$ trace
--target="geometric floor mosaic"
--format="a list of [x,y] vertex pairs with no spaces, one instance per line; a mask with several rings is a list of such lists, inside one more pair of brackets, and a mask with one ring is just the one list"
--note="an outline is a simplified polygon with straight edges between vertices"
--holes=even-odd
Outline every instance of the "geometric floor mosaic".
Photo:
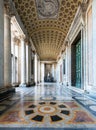
[[12,97],[0,102],[0,128],[4,128],[8,127],[13,128],[15,127],[19,129],[20,128],[24,129],[27,128],[57,128],[72,129],[76,129],[80,130],[82,127],[82,130],[85,129],[92,129],[96,130],[96,115],[94,114],[96,111],[96,102],[89,98],[84,95],[75,92],[65,87],[61,88],[63,86],[58,86],[55,84],[51,84],[46,86],[42,85],[34,87],[26,88],[18,88],[16,94]]

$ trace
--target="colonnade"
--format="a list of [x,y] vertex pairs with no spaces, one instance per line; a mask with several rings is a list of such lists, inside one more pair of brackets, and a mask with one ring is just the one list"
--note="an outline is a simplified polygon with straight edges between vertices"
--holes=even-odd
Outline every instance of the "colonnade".
[[[23,86],[33,82],[38,83],[40,79],[39,75],[37,71],[37,68],[40,69],[40,65],[39,62],[40,61],[36,52],[34,54],[33,51],[34,51],[31,45],[30,39],[20,27],[19,23],[15,26],[19,26],[17,30],[14,30],[12,24],[15,24],[12,21],[16,20],[15,14],[11,12],[11,10],[10,1],[6,1],[1,0],[0,5],[0,14],[1,18],[0,23],[3,23],[1,24],[0,25],[0,62],[0,88],[4,87],[5,88],[11,88],[16,84]],[[34,65],[36,65],[32,67],[32,60],[34,60]],[[34,71],[34,73],[32,75],[32,68]],[[33,76],[33,79],[32,77]]]

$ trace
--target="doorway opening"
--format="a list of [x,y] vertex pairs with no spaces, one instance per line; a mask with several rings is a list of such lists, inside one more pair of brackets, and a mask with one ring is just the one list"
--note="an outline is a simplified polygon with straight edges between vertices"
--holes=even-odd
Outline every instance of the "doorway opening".
[[77,36],[72,45],[71,46],[71,64],[72,62],[71,67],[71,85],[77,87],[77,88],[81,88],[81,31]]

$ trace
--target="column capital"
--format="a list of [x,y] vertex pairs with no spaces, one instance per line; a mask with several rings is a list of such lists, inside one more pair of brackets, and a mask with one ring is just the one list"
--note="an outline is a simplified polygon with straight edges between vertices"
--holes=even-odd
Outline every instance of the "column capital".
[[19,36],[20,40],[23,40],[24,41],[25,39],[25,35],[21,35]]
[[28,38],[25,38],[25,44],[28,45],[29,43],[29,42]]
[[29,45],[31,49],[31,42],[29,40]]
[[10,17],[11,15],[10,2],[9,0],[4,0],[4,13],[8,16]]
[[83,0],[83,3],[82,1],[81,7],[82,13],[85,13],[87,9],[89,2],[89,0]]
[[20,39],[19,38],[15,36],[13,39],[13,40],[15,44],[15,45],[19,45],[20,41]]
[[69,46],[70,42],[70,39],[68,37],[65,42],[65,46]]
[[28,38],[25,38],[25,44],[31,47],[31,43]]

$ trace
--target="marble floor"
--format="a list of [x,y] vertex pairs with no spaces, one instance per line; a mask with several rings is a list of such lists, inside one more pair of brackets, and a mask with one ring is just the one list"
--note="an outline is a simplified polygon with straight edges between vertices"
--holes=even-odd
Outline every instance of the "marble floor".
[[89,97],[91,96],[86,95],[83,93],[78,93],[75,91],[66,87],[55,84],[57,83],[49,84],[51,83],[47,84],[41,84],[37,86],[33,87],[22,87],[16,88],[16,92],[13,96],[9,96],[6,100],[0,101],[0,129],[5,130],[15,129],[16,130],[43,130],[47,129],[66,130],[96,130],[96,99],[92,98]]

